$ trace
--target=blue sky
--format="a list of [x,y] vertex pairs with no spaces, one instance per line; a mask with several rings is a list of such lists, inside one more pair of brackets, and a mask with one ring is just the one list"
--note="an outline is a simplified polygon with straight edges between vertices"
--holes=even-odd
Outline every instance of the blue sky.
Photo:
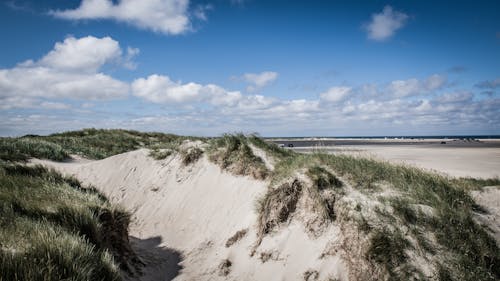
[[291,1],[214,0],[200,1],[176,0],[108,0],[40,1],[6,0],[0,4],[0,35],[4,38],[0,55],[0,135],[45,134],[88,127],[133,129],[195,135],[218,135],[225,132],[257,132],[264,136],[320,136],[491,134],[500,134],[500,22],[498,1]]

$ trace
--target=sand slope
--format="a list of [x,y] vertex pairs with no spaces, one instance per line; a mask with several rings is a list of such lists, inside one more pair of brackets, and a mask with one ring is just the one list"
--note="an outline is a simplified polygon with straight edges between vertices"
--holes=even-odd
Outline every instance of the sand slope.
[[[62,163],[38,160],[33,162],[51,166],[66,174],[73,175],[86,184],[94,185],[114,203],[118,203],[134,213],[134,220],[130,230],[131,238],[143,260],[148,264],[141,278],[129,278],[145,280],[227,280],[310,280],[347,279],[347,270],[340,256],[335,254],[319,257],[321,253],[339,239],[340,229],[333,224],[324,229],[319,237],[312,236],[299,221],[291,219],[288,226],[266,236],[257,248],[255,201],[266,192],[268,183],[245,177],[235,176],[223,171],[204,157],[192,165],[184,167],[178,155],[173,155],[163,160],[153,160],[145,148],[97,161],[77,161]],[[230,237],[234,237],[232,245],[225,245]]]

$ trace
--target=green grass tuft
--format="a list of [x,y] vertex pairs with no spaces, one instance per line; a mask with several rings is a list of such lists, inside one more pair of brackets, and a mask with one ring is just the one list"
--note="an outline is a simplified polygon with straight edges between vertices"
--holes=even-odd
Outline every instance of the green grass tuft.
[[73,178],[64,177],[54,171],[40,166],[0,165],[0,269],[0,280],[121,280],[119,269],[129,270],[136,260],[133,252],[128,243],[128,227],[130,220],[129,213],[113,206],[100,194],[91,188],[86,188]]
[[403,236],[400,232],[396,231],[395,232],[384,228],[376,230],[372,235],[371,242],[366,254],[368,259],[382,266],[386,269],[393,280],[407,280],[410,274],[407,270],[400,270],[403,269],[407,269],[404,266],[408,259],[408,256],[405,251],[412,246]]

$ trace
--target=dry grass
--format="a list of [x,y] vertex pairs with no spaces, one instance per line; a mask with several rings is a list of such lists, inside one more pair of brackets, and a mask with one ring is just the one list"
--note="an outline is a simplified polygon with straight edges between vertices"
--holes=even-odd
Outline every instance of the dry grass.
[[228,259],[223,259],[225,260],[222,260],[218,267],[220,277],[221,276],[228,276],[231,271],[232,262]]
[[186,166],[193,164],[199,160],[202,156],[204,151],[197,147],[191,147],[181,151],[182,163],[185,167]]
[[230,247],[241,239],[247,234],[248,230],[249,229],[244,229],[239,231],[238,231],[226,241],[226,245],[225,243],[226,248]]
[[259,211],[258,224],[259,225],[258,232],[259,238],[266,234],[267,234],[280,224],[286,222],[290,216],[295,210],[303,188],[303,184],[297,180],[292,181],[294,182],[286,182],[276,188],[270,189],[263,198],[259,201],[258,206]]

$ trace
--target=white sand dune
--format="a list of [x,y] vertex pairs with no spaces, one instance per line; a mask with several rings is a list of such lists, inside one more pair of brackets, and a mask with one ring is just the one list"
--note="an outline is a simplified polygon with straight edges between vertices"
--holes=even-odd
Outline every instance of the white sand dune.
[[[94,185],[113,202],[122,205],[134,214],[130,234],[138,252],[147,265],[142,276],[136,280],[217,280],[325,280],[331,279],[348,280],[348,271],[339,254],[319,255],[341,238],[338,226],[330,225],[317,237],[313,237],[300,222],[292,219],[287,226],[265,237],[257,248],[255,201],[267,190],[268,182],[255,180],[248,177],[235,176],[223,171],[204,157],[192,165],[184,167],[178,155],[173,155],[163,160],[153,160],[145,148],[97,161],[85,161],[79,160],[67,163],[60,163],[38,160],[33,162],[51,166],[68,175],[73,175],[84,183]],[[243,236],[227,248],[225,242],[239,231]]]

